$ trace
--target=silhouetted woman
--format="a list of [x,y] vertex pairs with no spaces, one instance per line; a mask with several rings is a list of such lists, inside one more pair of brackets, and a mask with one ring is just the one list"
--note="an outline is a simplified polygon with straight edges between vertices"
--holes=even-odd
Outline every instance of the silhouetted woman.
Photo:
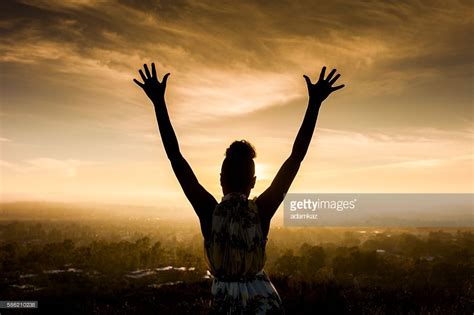
[[204,238],[205,256],[209,269],[214,277],[212,287],[213,300],[212,308],[215,313],[224,314],[258,314],[283,313],[283,309],[281,299],[263,269],[265,261],[265,248],[271,219],[282,201],[296,175],[310,143],[321,104],[331,93],[343,87],[333,85],[340,76],[334,68],[325,79],[325,66],[321,71],[318,82],[314,84],[304,75],[308,87],[309,101],[305,116],[293,146],[291,154],[283,164],[270,186],[259,196],[249,200],[249,195],[256,182],[254,158],[257,156],[252,144],[244,140],[233,142],[227,150],[221,169],[220,179],[224,197],[220,203],[200,184],[190,166],[181,154],[176,136],[169,118],[165,102],[165,90],[169,73],[164,76],[161,83],[158,79],[153,62],[150,71],[145,63],[144,71],[138,70],[143,82],[134,79],[135,83],[142,88],[153,103],[160,132],[166,152],[176,176],[185,194],[199,217],[202,233]]

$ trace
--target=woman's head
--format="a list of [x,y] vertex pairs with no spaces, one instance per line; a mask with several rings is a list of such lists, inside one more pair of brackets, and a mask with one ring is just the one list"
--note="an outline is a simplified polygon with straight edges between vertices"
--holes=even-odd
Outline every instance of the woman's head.
[[227,148],[221,170],[221,175],[220,180],[224,195],[231,192],[239,192],[248,195],[255,184],[256,177],[255,176],[255,164],[253,160],[256,156],[255,148],[248,142],[244,140],[235,141]]

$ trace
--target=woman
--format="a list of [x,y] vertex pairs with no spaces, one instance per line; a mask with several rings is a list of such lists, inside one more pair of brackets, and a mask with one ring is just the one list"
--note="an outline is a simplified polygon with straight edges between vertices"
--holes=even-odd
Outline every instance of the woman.
[[340,76],[334,68],[325,79],[325,67],[323,67],[317,83],[313,84],[307,76],[303,76],[306,81],[309,95],[309,100],[304,119],[293,146],[292,152],[280,169],[269,187],[259,197],[248,199],[251,190],[255,184],[255,165],[253,160],[256,154],[252,145],[244,140],[233,142],[227,150],[221,169],[220,179],[224,197],[220,203],[199,183],[190,166],[181,154],[176,136],[169,118],[165,102],[165,91],[169,72],[163,77],[162,82],[158,81],[155,66],[152,62],[151,72],[145,63],[144,71],[138,70],[143,82],[133,79],[136,84],[143,89],[154,105],[158,126],[166,152],[176,176],[185,194],[199,217],[202,232],[204,239],[205,257],[211,272],[214,277],[212,288],[213,299],[212,310],[220,314],[257,314],[284,313],[280,297],[263,269],[265,261],[265,247],[271,219],[277,210],[297,173],[301,163],[307,151],[312,137],[321,103],[333,92],[345,86],[332,86]]

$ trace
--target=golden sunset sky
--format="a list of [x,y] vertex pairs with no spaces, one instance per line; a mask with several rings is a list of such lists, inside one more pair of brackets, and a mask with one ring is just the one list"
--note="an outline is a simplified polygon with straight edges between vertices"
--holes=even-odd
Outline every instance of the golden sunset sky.
[[17,0],[0,2],[1,132],[1,200],[89,201],[152,205],[190,209],[167,160],[159,135],[152,105],[132,80],[143,63],[155,62],[160,77],[170,71],[166,96],[169,112],[183,153],[203,185],[220,201],[219,172],[226,148],[234,139],[246,139],[257,147],[257,184],[251,195],[257,195],[264,190],[289,154],[307,105],[307,93],[303,73],[316,80],[322,66],[336,68],[342,75],[338,82],[347,86],[332,95],[323,104],[310,148],[290,192],[473,192],[473,9],[471,1],[186,1]]

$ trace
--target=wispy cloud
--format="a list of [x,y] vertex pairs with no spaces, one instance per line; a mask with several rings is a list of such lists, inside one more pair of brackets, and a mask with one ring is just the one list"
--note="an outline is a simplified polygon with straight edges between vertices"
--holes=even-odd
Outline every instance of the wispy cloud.
[[67,159],[63,160],[46,157],[40,157],[26,160],[21,163],[15,162],[9,162],[5,160],[0,160],[0,165],[2,168],[12,170],[19,173],[29,173],[33,176],[35,172],[46,172],[43,174],[48,174],[51,176],[57,175],[67,177],[72,177],[76,176],[78,168],[82,166],[89,165],[95,165],[100,164],[100,162],[92,161],[83,161],[75,159]]

